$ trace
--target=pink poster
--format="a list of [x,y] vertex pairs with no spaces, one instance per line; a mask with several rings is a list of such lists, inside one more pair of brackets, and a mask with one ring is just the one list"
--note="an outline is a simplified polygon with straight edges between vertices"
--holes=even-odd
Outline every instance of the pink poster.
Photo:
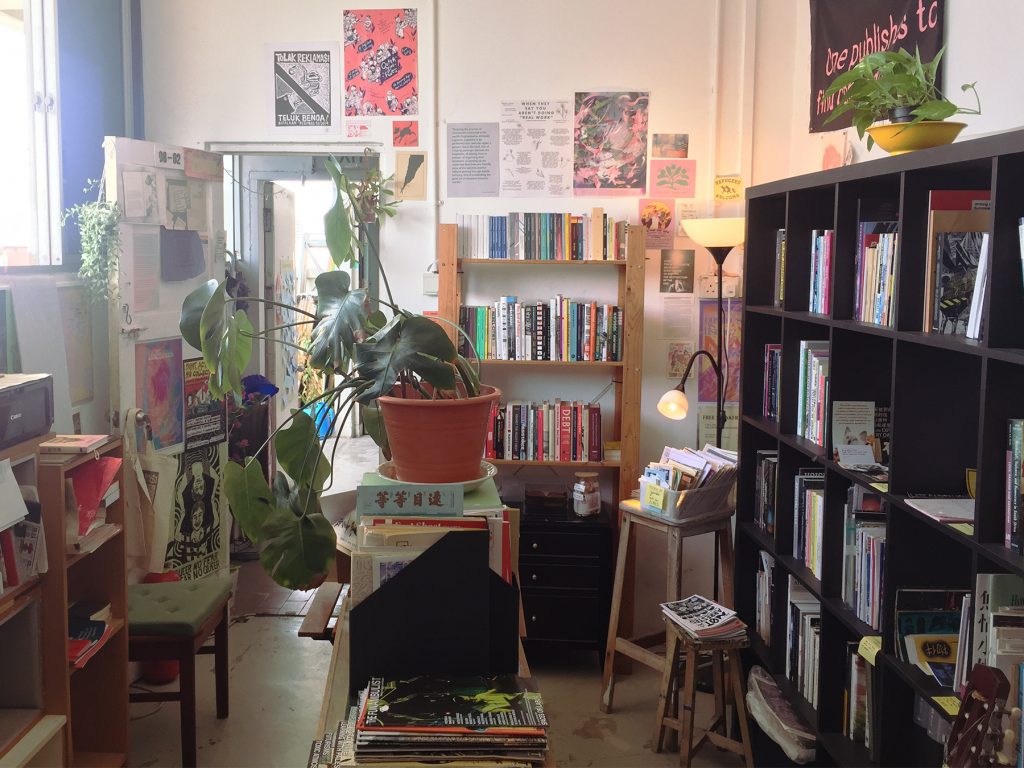
[[365,116],[418,115],[417,11],[413,9],[392,9],[379,10],[349,10],[344,12],[344,96],[346,116]]
[[574,147],[574,168],[573,189],[576,196],[643,196],[646,192],[649,92],[577,92],[575,96]]
[[641,198],[638,205],[640,223],[646,230],[645,248],[654,249],[671,249],[674,242],[674,206],[673,201],[647,198]]
[[696,159],[652,159],[650,164],[651,168],[650,190],[652,195],[673,198],[690,198],[695,197],[696,182]]
[[[725,403],[738,402],[741,352],[741,318],[742,298],[723,299],[724,328],[723,343],[723,360],[719,362],[725,380],[724,399]],[[701,299],[699,303],[699,347],[717,356],[718,342],[718,312],[717,299]],[[702,355],[698,364],[698,401],[703,402],[715,402],[717,398],[717,384],[714,372],[707,360]]]
[[135,343],[136,405],[149,416],[154,448],[159,450],[179,445],[184,441],[183,408],[183,381],[182,340],[179,338]]

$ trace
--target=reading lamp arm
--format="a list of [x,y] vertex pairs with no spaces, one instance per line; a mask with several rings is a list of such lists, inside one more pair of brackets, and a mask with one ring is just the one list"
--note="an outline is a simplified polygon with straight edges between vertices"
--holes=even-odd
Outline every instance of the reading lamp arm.
[[682,392],[685,390],[685,384],[688,378],[692,368],[698,357],[703,356],[707,358],[713,369],[718,380],[721,381],[722,377],[721,370],[713,355],[705,350],[699,350],[690,357],[679,384],[674,388]]

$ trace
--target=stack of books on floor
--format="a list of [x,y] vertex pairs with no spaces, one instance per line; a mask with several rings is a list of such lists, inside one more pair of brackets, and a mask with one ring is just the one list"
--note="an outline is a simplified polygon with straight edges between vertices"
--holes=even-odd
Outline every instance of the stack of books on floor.
[[420,676],[404,680],[390,680],[375,676],[361,693],[359,706],[350,708],[348,718],[311,746],[309,766],[365,764],[432,764],[516,767],[526,768],[544,763],[547,746],[547,719],[540,693],[533,688],[532,680],[510,675],[449,678],[433,676]]
[[698,595],[693,595],[683,600],[660,604],[663,614],[686,632],[691,638],[709,641],[724,641],[745,638],[748,626],[738,618],[735,612],[713,601]]

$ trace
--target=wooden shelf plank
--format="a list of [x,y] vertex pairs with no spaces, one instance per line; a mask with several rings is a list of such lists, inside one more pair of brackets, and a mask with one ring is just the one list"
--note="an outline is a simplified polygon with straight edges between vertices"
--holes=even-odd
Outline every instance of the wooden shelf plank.
[[40,578],[37,574],[21,584],[0,591],[0,617],[4,614],[9,607],[9,603],[11,603],[19,597],[35,587],[40,583]]
[[895,338],[897,334],[895,330],[891,327],[855,320],[837,320],[833,319],[831,324],[835,328],[843,329],[880,336],[888,338]]
[[941,687],[934,678],[925,674],[916,667],[900,660],[892,654],[880,653],[876,657],[897,673],[900,678],[948,721],[952,722],[953,718],[938,704],[933,701],[934,696],[949,696],[954,695],[953,689]]
[[552,360],[516,360],[494,359],[478,359],[482,365],[514,366],[567,367],[576,368],[607,368],[611,367],[622,368],[624,364],[620,361],[574,361]]
[[820,603],[824,600],[821,582],[802,562],[791,556],[781,555],[776,557],[776,562],[782,564],[785,569],[802,583]]
[[848,628],[852,633],[861,637],[881,634],[880,630],[876,630],[858,618],[853,610],[840,598],[832,598],[826,597],[821,600],[824,607],[828,610]]
[[784,309],[778,307],[765,305],[752,305],[748,304],[743,308],[748,312],[764,315],[780,317],[787,315]]
[[929,346],[948,351],[976,355],[983,355],[986,349],[980,341],[960,336],[941,335],[933,333],[899,331],[896,338],[901,342],[907,342]]
[[0,708],[0,755],[4,755],[9,750],[42,719],[44,713],[41,708]]
[[65,568],[70,568],[77,563],[87,557],[103,550],[108,544],[119,536],[123,534],[123,527],[115,523],[110,523],[117,529],[108,538],[102,541],[96,549],[90,552],[85,551],[72,553],[66,553],[65,564]]
[[775,556],[775,544],[774,539],[765,532],[755,523],[751,521],[737,521],[737,530],[754,540],[760,548]]
[[871,766],[878,764],[871,761],[868,749],[861,744],[856,743],[840,733],[819,733],[817,736],[819,745],[825,749],[836,764],[844,767],[859,768],[863,766]]
[[543,461],[535,461],[508,459],[495,459],[491,458],[485,460],[497,466],[538,466],[553,467],[576,468],[618,468],[621,462],[615,461],[587,462]]
[[460,265],[474,265],[531,266],[556,266],[579,267],[626,267],[627,260],[529,260],[507,259],[478,259],[464,258],[459,260]]

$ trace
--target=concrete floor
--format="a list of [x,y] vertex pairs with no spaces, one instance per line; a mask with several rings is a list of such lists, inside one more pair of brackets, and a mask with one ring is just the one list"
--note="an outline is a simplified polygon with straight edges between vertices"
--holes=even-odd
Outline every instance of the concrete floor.
[[[331,649],[329,644],[297,637],[300,617],[255,617],[235,623],[230,630],[230,656],[231,716],[225,720],[215,719],[213,656],[200,656],[197,661],[198,764],[204,768],[219,766],[305,766],[316,726]],[[551,723],[550,740],[559,766],[593,766],[601,768],[678,765],[678,753],[655,754],[649,750],[659,679],[654,672],[645,668],[620,678],[615,691],[615,713],[606,716],[597,709],[600,674],[594,652],[578,651],[543,657],[531,653],[532,670],[540,684]],[[131,705],[129,767],[142,768],[180,765],[179,719],[176,703]],[[706,746],[693,762],[697,766],[740,766],[739,757]],[[708,709],[710,696],[700,694],[699,716]]]

